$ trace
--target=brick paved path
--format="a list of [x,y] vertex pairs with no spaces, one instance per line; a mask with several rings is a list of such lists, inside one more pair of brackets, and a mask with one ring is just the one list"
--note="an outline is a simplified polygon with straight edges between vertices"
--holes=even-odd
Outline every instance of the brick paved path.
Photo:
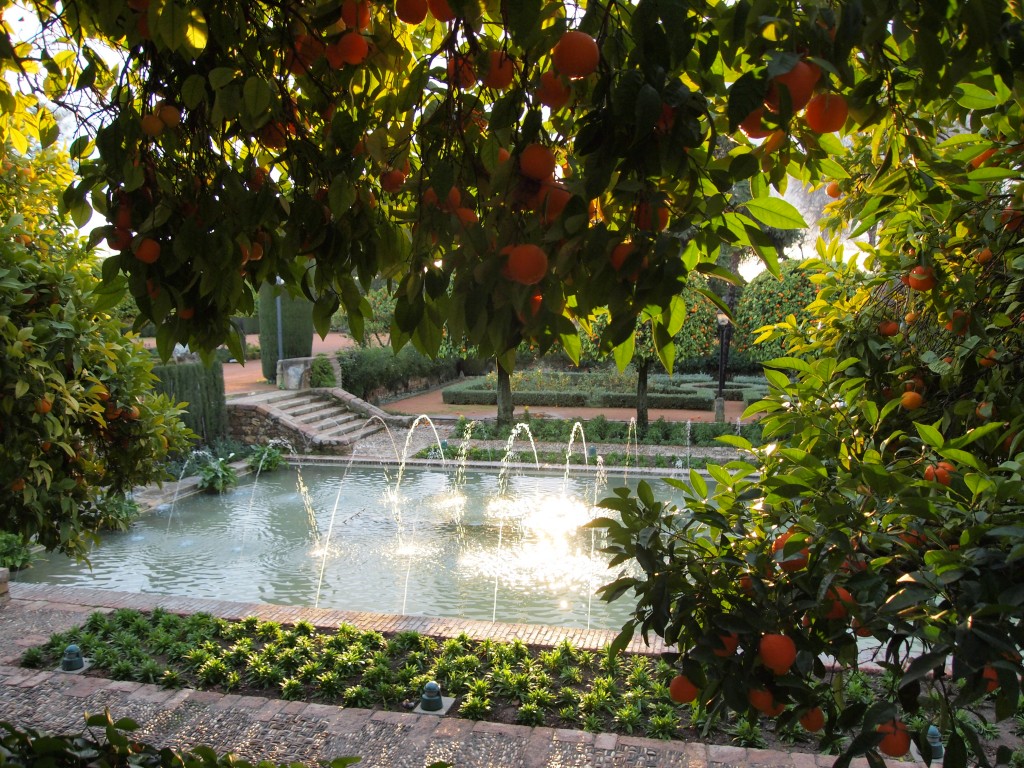
[[[19,668],[17,664],[23,650],[82,622],[93,610],[111,610],[118,607],[151,608],[159,605],[176,612],[207,612],[231,619],[253,614],[285,623],[302,619],[332,627],[344,620],[365,629],[413,628],[427,632],[449,634],[463,632],[501,637],[521,637],[532,642],[555,642],[564,631],[550,628],[369,614],[133,594],[12,583],[10,604],[0,608],[0,718],[18,725],[63,733],[79,733],[84,727],[83,714],[110,710],[114,718],[129,717],[140,723],[139,739],[156,745],[189,749],[205,744],[250,760],[301,761],[311,766],[334,757],[358,754],[368,768],[418,768],[443,759],[460,768],[653,768],[657,766],[685,768],[820,768],[832,764],[831,757],[590,733],[569,730],[476,722],[450,717],[367,710],[191,690],[165,690],[158,686]],[[611,633],[568,629],[565,633],[580,645],[602,646]]]

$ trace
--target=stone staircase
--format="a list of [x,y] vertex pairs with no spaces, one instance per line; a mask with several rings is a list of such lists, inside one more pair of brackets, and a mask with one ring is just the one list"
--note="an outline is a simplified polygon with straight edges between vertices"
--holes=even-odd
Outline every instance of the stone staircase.
[[338,388],[287,390],[262,392],[231,399],[227,402],[230,436],[247,444],[264,443],[273,439],[288,441],[296,453],[348,455],[356,442],[381,430],[385,426],[408,426],[409,418],[392,415]]

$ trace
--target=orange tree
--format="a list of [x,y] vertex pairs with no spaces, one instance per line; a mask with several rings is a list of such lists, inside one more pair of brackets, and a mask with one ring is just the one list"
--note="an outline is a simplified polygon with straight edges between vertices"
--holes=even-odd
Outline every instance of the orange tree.
[[103,496],[128,492],[134,486],[162,478],[158,462],[170,450],[185,450],[190,436],[177,417],[179,410],[166,397],[152,395],[152,356],[124,334],[123,327],[106,312],[117,301],[118,291],[101,290],[94,264],[61,217],[52,215],[52,199],[61,191],[55,185],[71,177],[66,156],[38,149],[30,159],[9,148],[0,177],[0,209],[4,222],[0,227],[0,418],[0,530],[19,533],[50,549],[81,557],[88,553],[90,533],[101,525]]
[[[990,703],[996,720],[1016,714],[1020,692],[1024,547],[1022,467],[1024,437],[1024,242],[1020,233],[1024,168],[1021,104],[1008,88],[1008,73],[990,73],[956,89],[934,115],[895,106],[872,135],[851,136],[852,151],[834,173],[843,195],[829,210],[831,226],[875,235],[848,256],[840,239],[819,242],[815,279],[821,291],[808,319],[780,322],[772,333],[791,355],[766,363],[771,395],[749,409],[761,416],[765,445],[755,449],[739,438],[726,438],[750,456],[679,484],[687,498],[686,510],[665,507],[644,487],[634,497],[624,491],[604,503],[622,516],[600,520],[617,561],[635,558],[640,570],[605,587],[608,599],[633,591],[639,603],[622,639],[637,627],[679,645],[681,671],[699,688],[702,705],[825,730],[827,744],[853,733],[838,763],[864,752],[873,764],[908,750],[912,736],[927,758],[925,733],[906,727],[932,721],[945,732],[946,766],[988,762],[975,728],[957,712]],[[869,659],[890,672],[871,703],[846,699],[843,678]]]
[[[135,0],[126,4],[71,0],[59,5],[29,3],[40,25],[20,25],[36,38],[24,41],[11,26],[0,49],[2,117],[26,107],[18,91],[48,98],[31,114],[50,140],[49,102],[78,114],[85,129],[69,146],[79,171],[61,201],[79,223],[96,210],[107,217],[105,282],[125,278],[166,355],[176,340],[207,349],[225,340],[238,347],[228,317],[251,308],[255,286],[276,278],[313,299],[320,331],[342,304],[357,335],[368,307],[362,292],[378,275],[395,283],[397,303],[391,341],[436,352],[444,329],[502,361],[506,371],[521,340],[580,352],[575,321],[604,306],[611,314],[609,345],[628,344],[641,312],[653,318],[655,347],[665,352],[682,303],[674,299],[689,271],[713,274],[721,245],[751,247],[776,272],[776,253],[760,226],[803,228],[796,209],[777,197],[791,174],[806,182],[830,177],[849,189],[839,215],[890,230],[877,258],[925,258],[911,284],[936,283],[920,299],[959,327],[947,298],[973,282],[923,236],[954,238],[978,222],[993,236],[1001,214],[1008,244],[1022,219],[991,207],[1016,176],[1015,164],[966,170],[973,135],[984,123],[997,142],[1019,134],[1020,14],[1017,3],[686,3],[674,0],[563,3],[559,0],[436,0],[425,14],[416,3]],[[773,712],[776,698],[809,706],[821,650],[852,659],[850,633],[798,632],[789,618],[824,602],[852,544],[845,523],[861,480],[874,505],[899,497],[900,465],[873,473],[876,457],[921,443],[959,457],[991,434],[945,432],[923,417],[900,427],[901,405],[862,396],[879,370],[873,357],[837,359],[828,336],[806,328],[816,353],[792,379],[772,373],[777,398],[764,403],[769,435],[794,443],[765,452],[760,482],[746,479],[751,466],[718,471],[715,494],[695,488],[693,522],[656,514],[636,553],[652,578],[638,583],[641,624],[682,642],[707,702],[747,708],[740,682],[757,678],[767,686],[753,698]],[[889,506],[855,519],[872,556],[856,599],[888,608],[864,616],[898,652],[915,631],[955,640],[955,630],[899,611],[934,605],[906,589],[938,568],[915,569],[873,540]],[[893,704],[828,718],[830,729],[862,729],[852,752],[902,740]],[[996,466],[980,485],[948,485],[965,497],[952,508],[1015,500],[1013,470]],[[788,631],[799,640],[795,668],[769,679],[754,637]],[[770,539],[799,521],[779,556],[809,551],[807,573],[769,581]],[[743,654],[719,658],[707,639],[749,604],[744,633]],[[939,601],[935,610],[966,633],[1014,610],[1002,601],[976,620]],[[847,166],[837,129],[869,131],[865,170]],[[1012,334],[1018,311],[984,313],[970,313],[969,329]],[[1015,248],[1005,245],[1007,277],[974,282],[982,291],[1003,288],[1012,310]],[[915,477],[905,493],[919,492],[923,518],[947,492]],[[609,256],[628,241],[637,279],[622,281]],[[626,522],[657,507],[646,493],[622,504]],[[1005,702],[1017,686],[1004,658],[994,661]],[[979,552],[978,582],[1006,581]],[[957,368],[965,385],[1007,375],[994,365],[982,376]],[[671,522],[680,529],[661,552],[654,530]],[[772,639],[772,668],[784,670],[786,642]],[[952,365],[912,340],[925,365]],[[926,656],[905,675],[910,687],[935,658]],[[754,598],[736,593],[744,569],[749,569]],[[935,135],[940,125],[959,125],[967,137]],[[726,154],[716,152],[718,134],[738,141]],[[953,569],[927,584],[936,590],[960,571]],[[738,182],[748,182],[751,199],[733,198]]]

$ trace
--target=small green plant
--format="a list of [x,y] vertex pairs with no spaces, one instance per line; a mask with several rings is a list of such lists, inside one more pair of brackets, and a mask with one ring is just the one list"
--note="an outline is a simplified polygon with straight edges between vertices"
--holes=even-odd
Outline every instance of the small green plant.
[[0,567],[6,567],[13,571],[28,567],[32,560],[31,548],[21,535],[12,533],[0,532]]
[[21,661],[21,666],[28,668],[41,668],[44,663],[44,655],[42,647],[37,646],[29,648],[22,654]]
[[656,714],[651,717],[647,726],[647,734],[652,738],[667,740],[673,739],[676,735],[679,722],[677,715],[672,714]]
[[159,682],[162,687],[169,689],[173,689],[180,688],[182,684],[181,676],[178,671],[171,669],[166,669],[163,674]]
[[751,748],[766,748],[767,742],[763,734],[759,721],[755,719],[743,718],[738,721],[734,724],[726,729],[731,737],[731,742],[736,745]]
[[482,720],[489,716],[491,709],[491,702],[489,698],[471,693],[465,697],[459,709],[459,713],[466,718],[473,720]]
[[237,473],[230,463],[230,458],[208,457],[205,461],[201,462],[197,468],[198,480],[197,487],[203,492],[221,494],[235,486],[238,481]]
[[369,688],[363,685],[353,685],[345,689],[343,693],[343,699],[346,706],[361,708],[367,708],[371,706],[373,702],[373,693]]
[[281,681],[280,686],[281,698],[293,701],[304,698],[304,687],[301,681],[296,678],[290,677]]
[[133,499],[129,498],[123,494],[109,494],[97,498],[94,503],[99,516],[98,521],[98,526],[101,530],[116,531],[127,531],[140,515],[138,503]]
[[539,705],[532,703],[526,703],[521,706],[518,711],[516,717],[516,722],[523,725],[536,726],[543,724],[544,718],[544,711]]
[[284,454],[280,447],[272,443],[263,445],[253,446],[247,458],[247,463],[250,469],[256,472],[268,472],[276,470],[285,464]]

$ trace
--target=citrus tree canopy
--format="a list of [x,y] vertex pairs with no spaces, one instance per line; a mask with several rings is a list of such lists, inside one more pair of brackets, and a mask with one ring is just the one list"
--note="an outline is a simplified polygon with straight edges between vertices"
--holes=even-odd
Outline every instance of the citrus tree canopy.
[[[894,3],[850,2],[832,7],[797,3],[602,2],[437,0],[300,2],[140,0],[125,3],[73,0],[57,5],[30,3],[35,17],[6,25],[0,63],[14,78],[2,83],[4,112],[32,110],[35,132],[44,146],[58,138],[54,110],[69,111],[80,121],[70,149],[81,166],[62,202],[81,225],[97,210],[109,223],[95,233],[117,254],[106,261],[104,279],[125,276],[145,318],[154,321],[165,356],[177,340],[201,349],[237,341],[228,317],[251,310],[256,285],[277,278],[315,300],[318,328],[325,333],[332,313],[342,304],[357,335],[367,309],[362,290],[379,274],[396,282],[398,301],[392,339],[433,353],[441,343],[443,324],[487,353],[509,354],[523,338],[547,347],[560,340],[573,356],[579,350],[572,318],[608,304],[614,318],[652,309],[661,325],[674,326],[678,287],[689,270],[711,271],[720,243],[752,247],[774,271],[776,254],[761,227],[803,227],[797,211],[770,192],[784,188],[788,172],[808,180],[834,171],[843,147],[826,119],[843,124],[829,104],[795,119],[815,89],[840,94],[855,128],[910,130],[928,114],[963,114],[999,83],[1009,84],[1019,62],[1018,21],[999,3],[944,3],[941,13]],[[623,284],[608,261],[613,248],[629,239],[642,269],[635,282]],[[529,304],[538,291],[560,311],[530,315]],[[718,134],[733,134],[739,145],[723,157],[713,152]],[[730,192],[738,181],[748,181],[754,197],[734,206]],[[617,343],[630,337],[633,322],[612,322]],[[6,124],[11,141],[25,142],[24,134]]]

